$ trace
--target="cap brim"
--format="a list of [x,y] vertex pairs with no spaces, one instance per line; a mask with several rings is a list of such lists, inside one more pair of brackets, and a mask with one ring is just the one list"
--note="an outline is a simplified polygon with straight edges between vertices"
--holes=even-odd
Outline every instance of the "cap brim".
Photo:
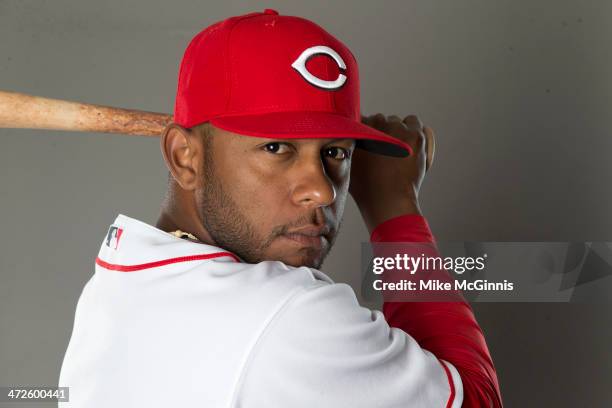
[[368,151],[384,155],[396,157],[404,157],[413,154],[411,147],[406,143],[364,124],[337,114],[325,112],[299,112],[279,112],[259,114],[228,116],[214,118],[209,121],[214,126],[235,133],[253,137],[288,139],[313,138],[321,138],[356,139],[356,146]]

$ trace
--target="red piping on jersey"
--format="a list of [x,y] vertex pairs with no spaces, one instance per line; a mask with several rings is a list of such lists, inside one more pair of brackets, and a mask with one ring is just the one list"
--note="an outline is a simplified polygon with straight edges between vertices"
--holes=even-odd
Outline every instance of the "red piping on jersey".
[[195,255],[178,257],[161,260],[142,264],[128,265],[124,265],[112,264],[104,261],[98,257],[96,259],[96,264],[106,269],[123,272],[129,272],[158,267],[180,262],[203,260],[221,257],[231,257],[236,263],[241,261],[233,254],[229,252],[218,252],[216,253]]
[[455,398],[455,389],[453,380],[449,369],[444,362],[439,359],[438,360],[444,369],[446,373],[449,382],[450,390],[450,395],[446,405],[446,408],[451,408]]

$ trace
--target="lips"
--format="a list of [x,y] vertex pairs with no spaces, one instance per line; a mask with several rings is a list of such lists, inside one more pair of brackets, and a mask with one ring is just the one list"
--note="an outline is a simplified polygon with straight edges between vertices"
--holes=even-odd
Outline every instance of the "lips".
[[313,226],[306,226],[308,227],[303,227],[299,229],[289,231],[285,234],[299,234],[308,236],[313,237],[322,235],[326,235],[330,232],[330,228],[326,226],[319,226],[321,227]]
[[324,243],[326,242],[326,238],[322,235],[315,236],[311,236],[300,234],[292,233],[294,234],[288,234],[282,235],[285,237],[303,246],[311,247],[319,249],[323,247]]
[[330,229],[324,226],[320,227],[308,226],[310,227],[301,228],[297,230],[289,231],[282,235],[286,238],[299,244],[303,246],[313,247],[319,249],[323,247],[328,241],[326,235],[329,234]]

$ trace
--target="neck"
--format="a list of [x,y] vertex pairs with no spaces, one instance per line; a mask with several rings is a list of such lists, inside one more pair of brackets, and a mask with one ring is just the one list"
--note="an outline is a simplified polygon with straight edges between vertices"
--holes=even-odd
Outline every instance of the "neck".
[[158,229],[167,232],[171,232],[178,229],[193,234],[197,239],[203,243],[211,245],[216,245],[216,244],[204,226],[200,217],[196,209],[197,207],[193,192],[184,190],[176,183],[173,180],[169,185],[169,187],[161,206],[160,214],[155,225]]

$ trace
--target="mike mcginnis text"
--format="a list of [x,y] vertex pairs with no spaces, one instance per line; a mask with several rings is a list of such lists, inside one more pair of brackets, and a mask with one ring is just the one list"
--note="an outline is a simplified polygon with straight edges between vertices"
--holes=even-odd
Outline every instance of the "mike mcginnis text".
[[402,279],[402,280],[391,282],[385,282],[381,280],[377,280],[373,281],[373,286],[376,291],[413,291],[417,290],[422,291],[448,291],[455,290],[470,291],[474,290],[481,291],[512,291],[514,288],[514,283],[506,280],[502,282],[490,282],[486,280],[476,280],[472,282],[465,281],[455,281],[451,282],[432,279],[433,280],[419,280],[418,282]]

